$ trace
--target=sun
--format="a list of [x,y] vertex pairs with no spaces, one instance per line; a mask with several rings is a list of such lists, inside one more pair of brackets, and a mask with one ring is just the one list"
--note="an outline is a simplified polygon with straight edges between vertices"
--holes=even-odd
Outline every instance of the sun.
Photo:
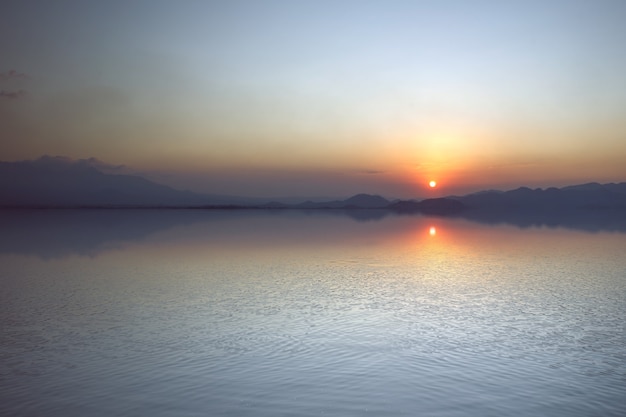
[[437,186],[437,182],[435,180],[431,180],[429,183],[429,185],[431,188],[435,188]]

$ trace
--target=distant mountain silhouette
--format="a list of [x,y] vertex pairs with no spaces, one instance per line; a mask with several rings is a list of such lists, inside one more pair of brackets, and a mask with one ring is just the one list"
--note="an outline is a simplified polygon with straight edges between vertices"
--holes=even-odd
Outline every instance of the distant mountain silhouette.
[[533,189],[522,187],[505,192],[493,191],[470,194],[462,197],[452,197],[470,208],[494,211],[509,210],[557,210],[577,208],[626,208],[626,183],[613,183],[607,184],[589,183],[580,185],[570,186],[561,188]]
[[207,204],[209,199],[205,196],[187,191],[181,191],[155,183],[139,176],[106,174],[101,171],[89,160],[74,161],[67,158],[45,156],[33,161],[9,162],[0,162],[0,206],[25,207],[42,206],[46,207],[111,206],[158,206]]
[[48,208],[63,207],[179,207],[212,208],[380,208],[388,206],[389,201],[379,196],[359,194],[348,199],[320,203],[311,201],[298,204],[290,204],[279,202],[270,202],[266,199],[231,196],[202,194],[179,190],[157,183],[136,175],[128,175],[126,167],[107,164],[94,158],[75,160],[64,157],[44,156],[36,160],[13,162],[0,162],[0,207],[44,207]]
[[239,197],[215,196],[179,190],[159,184],[136,175],[120,174],[128,171],[125,167],[106,164],[94,158],[83,160],[72,160],[68,158],[44,156],[34,161],[0,162],[0,207],[180,207],[214,209],[333,209],[352,210],[356,209],[387,210],[398,213],[417,213],[443,215],[454,215],[485,220],[510,217],[527,218],[531,212],[538,219],[554,217],[554,213],[584,209],[614,209],[619,211],[612,216],[623,216],[626,208],[626,183],[590,183],[559,188],[535,189],[524,187],[508,191],[488,190],[462,196],[454,196],[416,201],[390,201],[378,195],[357,194],[347,199],[322,202],[307,201],[297,204]]
[[303,209],[323,209],[321,208],[344,209],[357,208],[362,209],[385,208],[389,206],[390,201],[382,197],[377,195],[361,194],[357,194],[345,200],[338,200],[326,202],[313,202],[309,201],[288,207]]
[[607,184],[589,183],[561,188],[533,189],[522,187],[508,191],[501,191],[491,190],[478,192],[463,196],[453,196],[442,198],[425,199],[420,201],[410,200],[402,200],[391,202],[379,196],[364,194],[359,194],[345,200],[337,200],[325,202],[313,202],[309,201],[295,205],[273,203],[272,208],[329,209],[343,208],[376,209],[384,208],[400,213],[406,213],[417,212],[427,214],[450,215],[459,215],[466,212],[514,212],[518,211],[527,212],[553,212],[576,209],[626,209],[626,183],[613,183]]

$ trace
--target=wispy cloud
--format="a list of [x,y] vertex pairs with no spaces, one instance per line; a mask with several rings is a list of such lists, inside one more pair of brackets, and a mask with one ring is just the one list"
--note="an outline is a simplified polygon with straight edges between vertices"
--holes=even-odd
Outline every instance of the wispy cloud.
[[9,91],[1,90],[0,91],[0,99],[18,99],[26,94],[24,90]]
[[[6,82],[5,87],[8,85],[12,86],[14,88],[20,85],[19,80],[25,80],[29,78],[27,74],[19,72],[15,70],[10,70],[5,72],[0,72],[0,82]],[[0,90],[0,99],[4,99],[13,100],[23,97],[26,93],[23,89],[12,89],[10,90]]]
[[96,169],[101,172],[108,174],[130,174],[134,175],[138,173],[125,165],[121,164],[112,164],[105,162],[93,157],[82,159],[75,159],[70,157],[57,155],[57,156],[44,155],[33,162],[42,164],[67,165],[75,165],[91,167]]
[[360,170],[359,173],[373,175],[382,174],[386,173],[386,171],[370,169],[366,169],[364,170]]
[[1,73],[0,74],[0,81],[8,80],[13,79],[25,79],[29,78],[27,74],[18,72],[15,70],[9,70],[9,71]]
[[85,165],[90,166],[99,170],[106,173],[114,173],[125,174],[133,172],[126,166],[122,164],[117,165],[108,163],[100,160],[94,157],[84,159],[79,159],[74,162]]

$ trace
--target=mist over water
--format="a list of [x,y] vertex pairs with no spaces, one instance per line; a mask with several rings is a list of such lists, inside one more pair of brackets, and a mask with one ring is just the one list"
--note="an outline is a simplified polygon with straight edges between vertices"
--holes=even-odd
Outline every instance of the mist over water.
[[480,224],[460,219],[387,215],[377,210],[346,213],[330,211],[74,211],[12,212],[3,216],[4,237],[0,238],[0,415],[255,416],[372,415],[519,416],[617,416],[626,414],[626,333],[623,322],[626,312],[626,233]]

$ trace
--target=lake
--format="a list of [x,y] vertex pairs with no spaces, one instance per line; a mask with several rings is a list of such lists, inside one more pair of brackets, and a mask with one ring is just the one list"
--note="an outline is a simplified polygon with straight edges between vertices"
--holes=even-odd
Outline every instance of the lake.
[[390,214],[382,211],[126,210],[44,210],[0,212],[0,303],[2,326],[0,337],[0,416],[367,416],[624,416],[626,407],[626,232],[474,223],[463,219]]

